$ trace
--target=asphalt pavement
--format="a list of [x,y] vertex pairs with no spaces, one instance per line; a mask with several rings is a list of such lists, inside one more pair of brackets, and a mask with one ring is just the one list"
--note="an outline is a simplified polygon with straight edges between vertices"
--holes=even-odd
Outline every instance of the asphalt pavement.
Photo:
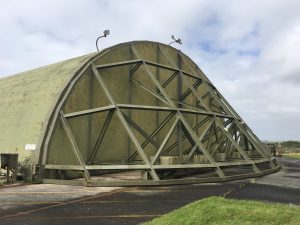
[[[138,224],[147,221],[190,203],[203,198],[211,196],[224,196],[225,198],[254,200],[277,203],[300,205],[300,161],[288,159],[279,159],[284,166],[280,172],[257,179],[250,179],[232,182],[201,184],[152,187],[141,187],[117,188],[106,191],[93,192],[93,188],[76,190],[86,194],[78,198],[64,198],[65,194],[73,192],[56,191],[56,194],[52,192],[46,191],[33,192],[29,194],[26,192],[14,192],[15,189],[11,188],[5,195],[0,189],[0,194],[1,204],[16,204],[16,207],[0,207],[0,224],[10,225],[15,224],[42,225],[57,225],[61,224],[68,225],[103,224],[107,225],[114,224]],[[24,200],[17,202],[12,200],[19,199],[22,195]],[[64,196],[63,198],[55,197],[57,195]],[[84,193],[89,189],[92,193]],[[53,202],[48,200],[53,198]],[[289,181],[293,182],[285,183]]]

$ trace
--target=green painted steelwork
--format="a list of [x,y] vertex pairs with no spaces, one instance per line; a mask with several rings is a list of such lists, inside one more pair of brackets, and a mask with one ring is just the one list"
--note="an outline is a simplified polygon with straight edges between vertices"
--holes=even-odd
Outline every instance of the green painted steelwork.
[[[1,116],[0,121],[0,152],[18,153],[20,160],[33,156],[24,150],[25,144],[36,144],[35,157],[37,168],[36,174],[41,180],[49,182],[63,179],[65,183],[83,183],[88,186],[101,185],[106,186],[118,184],[131,185],[139,184],[144,185],[221,181],[259,176],[279,170],[280,166],[264,146],[194,62],[179,50],[160,43],[145,41],[136,41],[113,46],[100,52],[73,59],[6,78],[0,79]],[[140,170],[145,175],[130,182],[126,179],[115,181],[105,180],[100,182],[96,179],[110,173],[132,171]],[[179,179],[174,178],[182,175],[185,174],[185,178]],[[235,173],[230,174],[231,168],[236,168]],[[204,177],[193,178],[191,174]]]

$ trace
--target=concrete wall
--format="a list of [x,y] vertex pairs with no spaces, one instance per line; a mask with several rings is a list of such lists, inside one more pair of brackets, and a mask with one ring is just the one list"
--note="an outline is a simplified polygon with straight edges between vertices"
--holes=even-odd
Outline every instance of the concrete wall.
[[27,157],[31,157],[31,153],[25,150],[25,144],[38,144],[40,138],[43,133],[44,125],[46,124],[53,107],[66,84],[74,74],[92,55],[87,55],[85,56],[79,57],[36,69],[0,79],[0,153],[15,153],[19,154],[19,160],[22,161]]

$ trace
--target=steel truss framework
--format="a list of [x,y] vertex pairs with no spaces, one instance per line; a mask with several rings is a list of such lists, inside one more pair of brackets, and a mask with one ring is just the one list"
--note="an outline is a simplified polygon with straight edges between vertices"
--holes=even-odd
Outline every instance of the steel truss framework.
[[[157,48],[161,55],[168,61],[168,65],[158,63],[143,59],[133,43],[130,43],[130,50],[135,59],[126,61],[97,65],[92,61],[82,70],[90,69],[109,101],[109,105],[75,112],[64,113],[62,107],[74,84],[80,78],[81,74],[76,77],[66,91],[63,98],[57,106],[53,116],[53,121],[58,118],[71,145],[73,153],[78,161],[78,165],[59,165],[47,163],[47,150],[43,151],[40,158],[40,175],[44,182],[52,183],[73,184],[92,186],[103,186],[154,185],[224,181],[261,176],[278,170],[280,166],[267,149],[260,141],[252,131],[198,67],[189,67],[189,72],[183,70],[158,43]],[[167,106],[150,105],[121,104],[117,103],[102,76],[102,71],[124,66],[128,66],[130,70],[130,81]],[[131,153],[126,160],[127,164],[95,164],[94,160],[99,150],[108,128],[113,118],[119,119],[136,151]],[[83,159],[78,143],[69,124],[69,119],[81,117],[99,113],[106,113],[106,118],[100,131],[97,140],[87,161]],[[124,171],[131,170],[143,170],[147,176],[142,180],[99,182],[90,175],[90,170],[120,170]],[[131,118],[124,110],[135,111],[147,111],[166,112],[167,116],[159,123],[152,133],[148,133]],[[169,179],[163,179],[158,171],[169,170],[201,169],[210,168],[218,175],[197,178]],[[43,177],[43,172],[49,170],[62,170],[81,171],[85,180],[56,180]],[[174,149],[179,148],[179,157],[183,160],[179,163],[165,165],[159,163],[160,157]],[[179,90],[178,99],[172,98],[165,89],[176,79],[183,85],[187,87],[185,91]],[[162,83],[153,72],[153,68],[158,68],[162,71],[167,71],[173,74]],[[225,174],[226,169],[236,166],[247,166],[252,169],[232,175]],[[140,81],[135,75],[136,71],[142,71],[153,82],[155,89],[146,83]],[[161,143],[156,142],[156,135],[169,123],[169,129]],[[203,119],[193,126],[188,122],[186,115],[201,115]],[[152,157],[146,156],[145,149],[149,145],[153,145],[157,151]],[[49,126],[50,131],[44,142],[44,149],[46,149],[54,127],[53,123]],[[219,160],[218,156],[222,155],[230,156],[234,153],[240,157],[229,160]],[[167,146],[168,142],[176,130],[178,135],[176,141]],[[196,99],[197,104],[188,104],[184,100],[191,96]],[[203,157],[207,161],[201,162],[192,162],[195,155]],[[186,149],[182,149],[182,142],[187,140],[191,146]],[[178,50],[178,56],[181,62],[185,61],[186,57]],[[135,132],[144,137],[144,142],[140,143]],[[208,91],[202,96],[198,90],[203,88]],[[268,163],[267,170],[259,165]],[[141,164],[133,163],[138,159],[142,160]],[[99,57],[107,53],[104,51]]]

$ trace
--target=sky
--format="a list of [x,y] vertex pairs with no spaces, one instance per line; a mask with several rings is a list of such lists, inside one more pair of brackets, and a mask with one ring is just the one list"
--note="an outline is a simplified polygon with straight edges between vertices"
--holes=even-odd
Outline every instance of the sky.
[[110,29],[110,36],[99,41],[100,49],[119,43],[135,40],[150,40],[169,44],[172,34],[182,39],[183,45],[173,45],[192,58],[256,134],[260,139],[269,141],[300,140],[300,4],[300,0],[253,0],[249,1],[231,0],[220,0],[216,1],[204,0],[164,0],[126,0],[42,0],[11,0],[1,2],[0,15],[0,78],[31,69],[96,51],[95,40],[106,29]]

